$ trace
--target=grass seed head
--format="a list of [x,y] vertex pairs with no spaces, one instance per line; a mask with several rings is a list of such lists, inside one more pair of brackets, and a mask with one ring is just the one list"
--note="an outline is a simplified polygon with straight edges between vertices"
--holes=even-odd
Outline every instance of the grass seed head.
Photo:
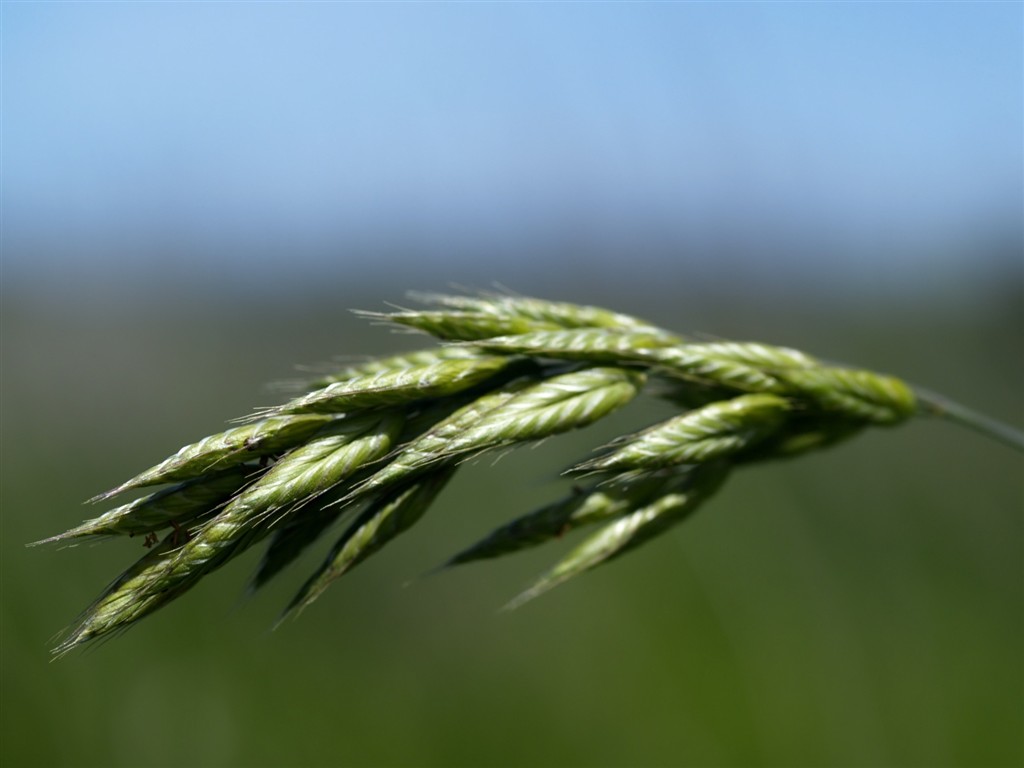
[[849,418],[877,425],[894,425],[916,414],[918,408],[917,399],[909,386],[898,379],[866,371],[829,367],[818,367],[809,369],[780,372],[780,376],[802,396],[812,401],[823,410],[841,413]]
[[679,465],[703,463],[739,453],[772,435],[782,424],[791,406],[788,400],[772,395],[747,395],[707,405],[688,412],[647,429],[608,454],[580,465],[572,470],[577,473],[596,472],[626,472],[634,470],[650,470]]
[[332,416],[316,415],[289,415],[270,418],[215,434],[183,447],[171,457],[111,490],[96,497],[90,501],[103,501],[126,490],[201,477],[212,472],[278,453],[300,444],[332,421]]
[[573,577],[616,558],[678,524],[714,494],[733,469],[833,446],[873,426],[891,426],[914,416],[938,416],[966,425],[1024,451],[1021,432],[889,376],[828,365],[796,350],[750,342],[693,343],[636,318],[599,308],[497,294],[422,297],[431,309],[369,315],[459,343],[362,362],[313,381],[312,391],[264,413],[256,421],[203,438],[96,499],[132,489],[173,483],[46,541],[67,541],[90,536],[147,534],[147,546],[160,529],[174,529],[113,582],[83,613],[57,653],[126,628],[181,595],[206,576],[262,539],[270,542],[250,586],[255,589],[274,576],[345,515],[352,519],[322,565],[305,583],[288,611],[307,606],[332,582],[418,521],[463,461],[486,451],[516,447],[589,425],[622,408],[645,390],[678,408],[679,414],[638,433],[614,441],[603,453],[572,470],[600,473],[600,481],[502,526],[446,563],[451,565],[500,556],[556,539],[586,525],[605,523],[511,604],[516,606]]
[[162,530],[174,526],[183,526],[219,507],[257,475],[253,466],[240,465],[167,487],[115,508],[64,533],[37,543],[50,543],[85,537],[122,535],[133,536]]
[[388,357],[371,359],[348,365],[332,373],[309,381],[306,385],[307,392],[317,390],[333,384],[360,377],[387,372],[396,372],[449,360],[465,360],[481,355],[480,351],[470,346],[452,345],[414,351]]
[[369,315],[392,323],[421,331],[444,341],[475,341],[499,336],[520,334],[541,330],[554,330],[559,327],[556,323],[532,320],[520,317],[477,312],[445,311],[409,311],[377,315]]
[[678,338],[666,331],[632,316],[596,307],[495,293],[473,296],[413,293],[413,297],[424,303],[439,305],[462,311],[521,319],[567,329],[584,328],[600,328],[621,331],[637,331],[662,337],[672,342],[679,342]]
[[328,385],[274,409],[274,413],[338,413],[401,405],[417,401],[449,396],[474,386],[495,375],[508,366],[510,362],[508,358],[471,356],[466,358],[444,359],[404,368],[384,370],[359,376]]
[[477,347],[494,353],[528,355],[536,357],[582,361],[590,363],[614,363],[641,360],[642,350],[667,346],[671,341],[665,337],[646,331],[618,331],[599,328],[583,328],[570,330],[540,331],[518,335],[499,337],[478,342]]

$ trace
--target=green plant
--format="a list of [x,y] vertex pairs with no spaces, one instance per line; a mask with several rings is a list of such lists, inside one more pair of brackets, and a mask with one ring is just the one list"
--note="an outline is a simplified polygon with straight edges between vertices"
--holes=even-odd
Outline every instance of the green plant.
[[587,570],[614,559],[681,522],[716,492],[732,471],[752,463],[796,456],[841,442],[872,426],[892,426],[918,415],[946,416],[1024,450],[1022,434],[889,376],[826,364],[795,350],[755,343],[699,342],[680,337],[635,318],[602,309],[501,295],[466,296],[420,295],[430,309],[367,315],[431,334],[448,344],[352,366],[310,383],[302,396],[244,419],[242,424],[184,447],[168,459],[93,499],[97,502],[140,487],[165,486],[46,541],[61,542],[95,536],[144,535],[148,551],[91,604],[56,652],[63,653],[88,641],[121,630],[187,591],[199,580],[259,541],[270,540],[250,586],[257,590],[344,516],[349,521],[326,559],[286,608],[285,616],[307,607],[328,585],[416,522],[466,459],[587,426],[627,404],[643,391],[676,405],[679,415],[618,440],[565,472],[577,481],[569,495],[507,524],[448,560],[446,567],[508,554],[585,526],[603,525],[510,605],[515,606]]

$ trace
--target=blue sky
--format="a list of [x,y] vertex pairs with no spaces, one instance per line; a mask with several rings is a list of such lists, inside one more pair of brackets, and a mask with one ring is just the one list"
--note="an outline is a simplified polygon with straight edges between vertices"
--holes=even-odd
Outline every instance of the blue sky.
[[[741,240],[839,243],[864,259],[845,259],[835,268],[856,271],[900,253],[908,273],[935,259],[955,270],[974,240],[1020,230],[1022,191],[1022,44],[1024,5],[1013,3],[2,3],[4,268],[8,275],[55,269],[119,269],[158,242],[183,259],[196,258],[228,273],[261,258],[266,275],[307,263],[311,269],[337,249],[359,254],[412,242],[431,252],[487,252],[489,244],[540,248],[570,231],[600,243],[710,243],[741,231]],[[290,248],[289,260],[253,255],[267,243]],[[162,268],[154,255],[139,269]]]

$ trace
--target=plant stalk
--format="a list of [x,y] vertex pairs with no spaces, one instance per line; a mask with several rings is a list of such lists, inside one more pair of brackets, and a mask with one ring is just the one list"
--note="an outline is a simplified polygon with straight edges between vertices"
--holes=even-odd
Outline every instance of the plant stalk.
[[1024,452],[1024,433],[1007,424],[1003,423],[931,391],[916,387],[914,391],[918,399],[921,410],[925,414],[943,418],[969,428],[981,434]]

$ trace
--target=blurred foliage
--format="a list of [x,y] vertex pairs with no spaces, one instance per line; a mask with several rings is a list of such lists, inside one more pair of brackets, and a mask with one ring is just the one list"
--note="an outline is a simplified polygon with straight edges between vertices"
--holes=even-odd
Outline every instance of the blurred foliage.
[[[425,339],[391,334],[349,317],[346,307],[376,308],[397,295],[368,293],[313,306],[267,300],[180,304],[170,300],[52,304],[7,293],[3,301],[2,566],[2,691],[0,763],[5,766],[750,765],[1021,765],[1024,722],[1024,588],[1021,458],[1004,447],[946,424],[925,422],[867,435],[824,455],[743,472],[690,522],[637,554],[508,615],[495,612],[554,556],[550,548],[405,584],[503,521],[558,496],[566,485],[550,472],[614,434],[652,421],[664,406],[639,403],[596,427],[461,472],[418,527],[337,585],[299,621],[269,633],[278,609],[317,561],[317,551],[251,602],[237,597],[257,558],[254,551],[133,631],[85,653],[50,664],[51,637],[115,575],[111,561],[136,559],[141,540],[26,550],[23,545],[69,527],[91,514],[80,502],[229,419],[280,399],[259,383],[293,377],[292,364],[322,360],[332,354],[379,354],[427,344]],[[907,378],[1020,425],[1024,387],[1021,305],[1015,292],[981,307],[932,303],[825,307],[792,301],[669,303],[637,295],[591,296],[576,291],[532,290],[549,298],[603,302],[671,328],[785,344]]]

